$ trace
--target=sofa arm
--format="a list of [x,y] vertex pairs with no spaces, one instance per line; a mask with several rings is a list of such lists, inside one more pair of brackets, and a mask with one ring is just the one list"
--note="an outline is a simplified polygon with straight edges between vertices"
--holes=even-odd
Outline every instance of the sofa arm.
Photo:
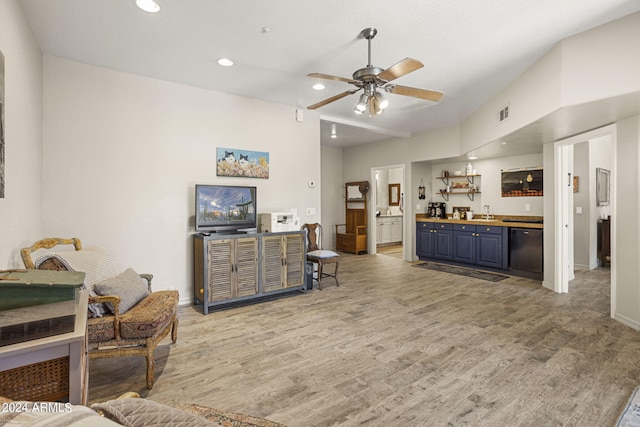
[[149,292],[152,292],[151,286],[151,282],[153,278],[153,274],[144,273],[140,273],[139,276],[144,279],[146,280]]
[[117,341],[121,340],[120,331],[120,320],[119,307],[121,299],[119,296],[113,295],[106,296],[89,296],[89,304],[110,303],[113,308],[113,324],[115,339]]

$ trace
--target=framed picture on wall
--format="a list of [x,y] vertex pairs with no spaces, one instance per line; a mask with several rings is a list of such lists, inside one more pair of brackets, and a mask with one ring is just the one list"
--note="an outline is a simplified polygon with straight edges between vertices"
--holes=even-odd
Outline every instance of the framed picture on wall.
[[216,172],[217,176],[236,177],[262,178],[269,179],[269,153],[247,150],[224,148],[218,148],[217,153]]
[[544,195],[543,188],[543,172],[542,168],[528,168],[526,169],[502,171],[501,182],[501,189],[502,197],[527,197],[536,196],[540,197]]
[[610,202],[610,171],[606,169],[602,168],[596,168],[596,198],[597,206],[608,206]]

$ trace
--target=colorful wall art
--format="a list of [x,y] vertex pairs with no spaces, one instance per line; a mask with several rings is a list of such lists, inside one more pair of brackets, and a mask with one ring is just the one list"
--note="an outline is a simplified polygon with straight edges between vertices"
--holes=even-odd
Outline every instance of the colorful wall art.
[[269,153],[229,148],[217,148],[217,163],[216,172],[217,176],[236,177],[263,178],[269,179]]

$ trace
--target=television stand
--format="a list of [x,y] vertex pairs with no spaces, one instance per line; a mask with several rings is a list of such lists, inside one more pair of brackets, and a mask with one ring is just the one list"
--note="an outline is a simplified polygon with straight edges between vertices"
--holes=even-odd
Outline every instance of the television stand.
[[202,305],[204,315],[216,307],[225,307],[231,304],[247,303],[295,291],[305,291],[306,287],[305,263],[306,255],[305,234],[301,231],[274,233],[254,233],[241,231],[232,235],[221,231],[207,236],[193,234],[194,254],[194,305]]

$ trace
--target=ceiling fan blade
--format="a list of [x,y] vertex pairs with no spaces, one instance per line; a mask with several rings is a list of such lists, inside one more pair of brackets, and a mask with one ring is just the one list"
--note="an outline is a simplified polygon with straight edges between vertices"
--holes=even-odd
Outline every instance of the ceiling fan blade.
[[422,89],[404,86],[396,85],[390,85],[385,87],[386,91],[391,93],[396,94],[414,97],[436,102],[440,102],[444,98],[444,93],[436,91]]
[[387,82],[391,81],[423,67],[424,65],[419,61],[415,59],[410,58],[406,58],[393,65],[378,75],[377,77]]
[[352,94],[358,91],[360,89],[355,89],[357,90],[352,90],[344,92],[329,98],[307,107],[307,109],[313,110],[328,104],[335,101]]
[[339,81],[349,83],[358,83],[355,80],[347,78],[336,76],[326,74],[318,73],[311,73],[307,75],[308,77],[325,79],[330,80]]

